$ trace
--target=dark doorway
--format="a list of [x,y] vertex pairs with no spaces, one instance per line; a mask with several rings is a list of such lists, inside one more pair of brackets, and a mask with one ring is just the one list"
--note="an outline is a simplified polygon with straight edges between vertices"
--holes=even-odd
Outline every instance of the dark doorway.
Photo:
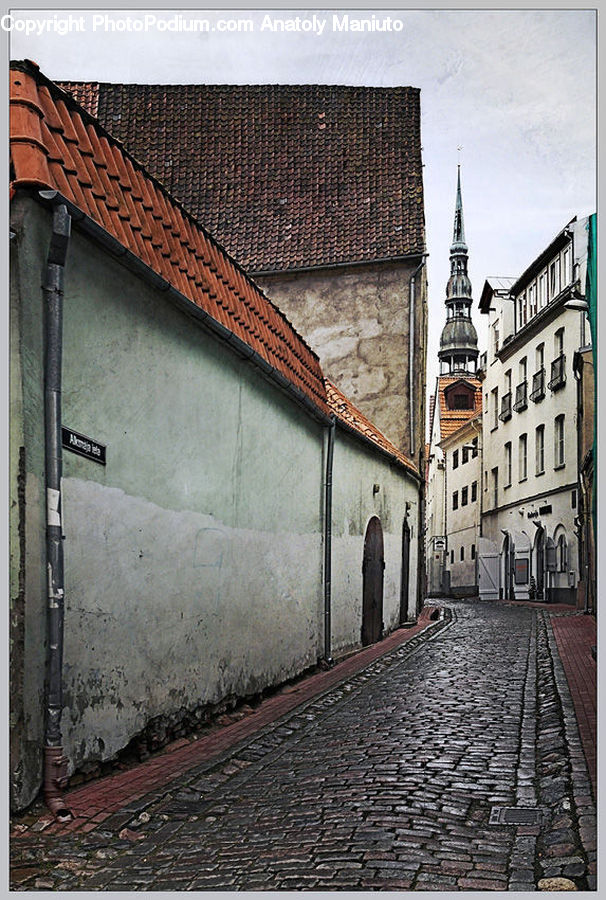
[[536,590],[536,600],[543,600],[545,597],[545,554],[546,534],[543,528],[539,526],[535,541],[535,560]]
[[370,520],[367,527],[364,546],[363,565],[363,593],[362,632],[361,639],[364,646],[377,642],[381,638],[383,627],[382,615],[383,611],[383,595],[384,559],[383,536],[380,520],[374,515]]
[[515,553],[512,539],[509,533],[505,533],[503,548],[503,574],[504,596],[505,600],[511,600],[515,599],[513,580],[514,566],[514,557]]
[[400,604],[400,624],[406,623],[408,616],[409,573],[410,563],[410,528],[406,519],[403,521],[402,538],[402,568],[401,581]]

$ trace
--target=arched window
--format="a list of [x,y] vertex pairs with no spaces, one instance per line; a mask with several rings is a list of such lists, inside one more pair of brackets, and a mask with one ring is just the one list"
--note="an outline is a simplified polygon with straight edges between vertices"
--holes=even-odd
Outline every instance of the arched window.
[[557,543],[557,564],[559,572],[566,572],[568,568],[567,547],[566,535],[562,533],[559,537]]

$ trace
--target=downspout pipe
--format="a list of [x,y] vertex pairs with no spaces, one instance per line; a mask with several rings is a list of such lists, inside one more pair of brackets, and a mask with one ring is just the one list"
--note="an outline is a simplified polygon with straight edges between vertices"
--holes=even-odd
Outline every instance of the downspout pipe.
[[410,456],[414,460],[415,450],[415,401],[413,387],[414,366],[415,354],[415,317],[416,295],[416,283],[417,277],[423,267],[424,267],[427,254],[424,254],[420,262],[410,277],[409,284],[409,398],[410,444]]
[[43,287],[45,311],[45,450],[47,522],[46,533],[47,567],[47,606],[48,640],[46,717],[45,724],[43,790],[45,803],[56,819],[61,822],[69,821],[73,815],[61,794],[67,783],[67,760],[62,749],[61,716],[63,703],[62,690],[63,635],[64,627],[64,568],[61,511],[62,450],[61,433],[62,348],[64,279],[64,271],[71,229],[71,218],[65,205],[59,204],[53,208],[53,227]]
[[328,431],[325,489],[324,518],[324,662],[331,667],[334,663],[332,658],[331,633],[332,565],[332,493],[334,448],[336,428],[336,418],[333,414]]

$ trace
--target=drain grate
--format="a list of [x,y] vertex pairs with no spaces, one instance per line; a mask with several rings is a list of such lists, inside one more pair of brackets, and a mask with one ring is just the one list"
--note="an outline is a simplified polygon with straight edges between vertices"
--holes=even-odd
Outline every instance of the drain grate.
[[533,808],[503,807],[492,807],[490,815],[489,824],[494,825],[529,825],[540,824],[541,818],[541,814],[540,810]]

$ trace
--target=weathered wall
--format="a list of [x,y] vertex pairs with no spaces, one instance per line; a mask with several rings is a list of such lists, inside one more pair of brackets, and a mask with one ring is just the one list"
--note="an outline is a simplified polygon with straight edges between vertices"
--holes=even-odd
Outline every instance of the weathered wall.
[[[323,469],[322,428],[247,365],[79,232],[75,227],[65,277],[63,424],[107,445],[107,467],[64,451],[63,501],[66,583],[64,746],[73,766],[113,755],[154,716],[253,691],[285,679],[314,663],[322,651],[322,559],[321,514]],[[13,299],[21,319],[21,341],[13,344],[15,388],[13,444],[26,447],[25,588],[19,591],[18,559],[13,574],[14,596],[26,618],[21,757],[14,762],[30,772],[29,781],[13,792],[20,806],[35,793],[42,733],[43,649],[45,631],[41,276],[50,238],[51,216],[29,201],[18,201],[12,210],[17,220],[25,210]]]
[[383,264],[256,277],[257,281],[284,312],[320,357],[324,372],[395,445],[418,461],[419,451],[424,442],[424,415],[426,323],[425,277],[423,272],[417,279],[414,353],[416,357],[413,374],[415,395],[415,441],[411,448],[409,397],[409,301],[410,279],[418,261]]
[[[418,519],[419,489],[414,479],[400,468],[391,464],[388,459],[372,452],[341,429],[336,429],[333,472],[332,559],[332,639],[334,655],[360,644],[362,619],[362,566],[365,534],[369,519],[373,516],[379,517],[383,531],[385,564],[384,581],[383,620],[386,634],[397,627],[400,620],[400,595],[402,568],[402,530],[407,500],[409,505],[409,526],[411,530],[408,618],[415,619],[418,548]],[[379,492],[373,493],[373,484],[379,484]]]

